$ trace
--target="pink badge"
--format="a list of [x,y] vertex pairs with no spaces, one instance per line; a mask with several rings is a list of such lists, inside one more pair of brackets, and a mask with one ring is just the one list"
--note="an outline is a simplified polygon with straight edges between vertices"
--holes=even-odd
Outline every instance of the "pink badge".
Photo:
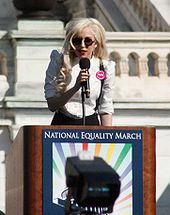
[[100,80],[104,80],[106,76],[104,71],[102,70],[101,70],[96,73],[96,77]]

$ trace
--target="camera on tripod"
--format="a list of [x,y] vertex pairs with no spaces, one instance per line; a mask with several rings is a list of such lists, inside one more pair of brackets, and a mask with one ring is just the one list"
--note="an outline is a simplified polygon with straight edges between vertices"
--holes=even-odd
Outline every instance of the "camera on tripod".
[[67,158],[65,170],[66,178],[66,184],[68,188],[68,193],[67,198],[65,202],[65,215],[82,214],[105,214],[112,213],[114,204],[120,193],[120,188],[121,184],[119,175],[115,171],[112,167],[107,164],[102,158],[96,157],[92,159],[87,159],[89,158],[82,159],[78,157],[71,157]]

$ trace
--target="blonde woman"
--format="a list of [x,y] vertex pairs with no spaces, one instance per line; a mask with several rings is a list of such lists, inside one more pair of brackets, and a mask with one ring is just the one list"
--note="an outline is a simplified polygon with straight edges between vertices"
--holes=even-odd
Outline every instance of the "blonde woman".
[[[85,98],[84,104],[85,106],[85,119],[86,125],[97,125],[110,126],[112,125],[113,103],[112,99],[113,95],[115,68],[114,62],[107,59],[107,52],[105,40],[105,31],[102,25],[94,18],[83,18],[79,19],[75,19],[69,22],[66,26],[66,34],[62,54],[56,50],[53,50],[51,54],[51,60],[47,69],[44,90],[45,88],[45,96],[49,108],[53,113],[55,110],[55,114],[51,124],[54,125],[83,125],[82,96],[82,89],[83,83],[89,82],[90,88],[90,94],[89,98]],[[90,69],[80,69],[79,63],[81,58],[89,59],[90,65]]]

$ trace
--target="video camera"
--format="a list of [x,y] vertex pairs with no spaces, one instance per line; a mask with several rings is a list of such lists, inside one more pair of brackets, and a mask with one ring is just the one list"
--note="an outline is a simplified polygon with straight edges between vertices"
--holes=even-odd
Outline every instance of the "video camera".
[[102,158],[96,157],[92,159],[81,159],[78,157],[68,157],[66,163],[65,171],[66,177],[66,184],[68,188],[68,193],[67,198],[65,202],[65,215],[82,214],[103,214],[112,213],[114,204],[116,200],[120,193],[120,188],[121,184],[119,176],[112,167],[107,164]]

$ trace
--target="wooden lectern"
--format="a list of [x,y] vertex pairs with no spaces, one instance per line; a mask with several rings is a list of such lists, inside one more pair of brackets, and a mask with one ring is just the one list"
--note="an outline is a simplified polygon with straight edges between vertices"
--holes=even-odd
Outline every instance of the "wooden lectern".
[[[90,150],[95,151],[94,155],[101,155],[102,147],[108,147],[109,151],[102,151],[110,162],[115,162],[111,155],[116,154],[115,148],[110,144],[120,144],[117,146],[122,147],[127,144],[125,142],[132,143],[131,154],[134,154],[132,161],[132,166],[135,170],[135,174],[132,174],[135,187],[131,189],[133,193],[132,199],[133,204],[138,204],[132,207],[139,208],[142,204],[143,210],[139,213],[135,212],[136,208],[131,210],[131,214],[136,215],[142,214],[145,215],[156,215],[156,200],[155,195],[156,185],[155,174],[156,170],[155,151],[155,128],[149,127],[123,127],[81,126],[77,127],[73,126],[24,126],[19,130],[18,134],[13,143],[10,151],[6,159],[6,215],[48,215],[52,214],[61,215],[49,211],[50,206],[46,207],[46,199],[50,196],[49,202],[52,201],[51,190],[46,196],[46,185],[49,180],[52,184],[52,174],[50,168],[47,167],[53,161],[46,165],[46,161],[50,160],[49,156],[52,150],[47,148],[53,143],[57,149],[58,145],[68,148],[68,143],[70,147],[76,146],[75,142],[83,145],[82,150],[87,150],[89,144]],[[133,196],[133,195],[137,195],[142,186],[142,199]],[[140,148],[138,142],[141,137],[142,146],[141,151],[138,151],[138,144]],[[136,159],[143,164],[140,168],[136,162],[135,159]],[[115,164],[118,170],[118,164],[120,161]],[[49,175],[46,175],[46,171],[50,173]],[[61,138],[68,138],[62,141]],[[72,136],[67,136],[74,132]],[[66,153],[63,149],[63,155]],[[121,200],[117,202],[123,201],[123,196]],[[56,165],[60,165],[56,161]],[[48,214],[45,210],[49,210]],[[143,178],[140,180],[139,177]]]

